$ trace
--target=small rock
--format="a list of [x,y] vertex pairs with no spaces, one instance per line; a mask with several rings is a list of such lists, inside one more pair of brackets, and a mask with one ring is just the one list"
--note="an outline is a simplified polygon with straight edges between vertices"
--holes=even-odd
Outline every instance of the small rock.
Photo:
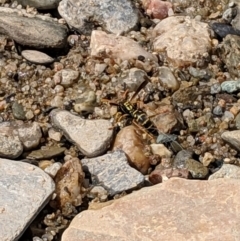
[[193,153],[194,152],[187,150],[181,150],[183,151],[179,151],[175,157],[174,160],[173,164],[175,168],[177,168],[181,169],[185,167],[185,164],[186,160],[190,159],[191,157],[192,159]]
[[42,1],[36,0],[18,0],[18,3],[25,7],[27,6],[34,7],[34,8],[44,10],[57,8],[58,5],[61,0],[40,0]]
[[62,69],[55,74],[53,78],[55,83],[56,84],[60,84],[64,87],[70,87],[79,76],[79,72],[71,69]]
[[54,140],[59,142],[60,141],[62,137],[62,133],[61,133],[57,131],[52,128],[51,127],[48,131],[48,135],[50,139]]
[[154,50],[159,53],[166,52],[167,58],[174,66],[185,66],[193,64],[200,60],[204,54],[208,53],[211,48],[211,44],[209,32],[207,24],[193,19],[188,18],[184,18],[181,16],[173,16],[162,20],[154,29],[154,31],[157,35],[153,43]]
[[39,64],[45,65],[43,64],[49,64],[53,62],[54,60],[53,58],[42,52],[34,50],[23,50],[21,53],[22,56],[27,60],[32,63]]
[[214,156],[210,153],[209,152],[205,152],[204,155],[203,159],[202,160],[203,165],[207,167],[208,165],[209,167],[209,164],[215,161],[215,160]]
[[235,117],[235,125],[238,130],[240,130],[240,113],[236,115],[238,116]]
[[233,146],[239,151],[240,151],[240,130],[236,130],[232,131],[227,131],[223,133],[222,132],[221,138],[228,143]]
[[123,128],[117,135],[113,146],[113,150],[123,150],[126,154],[128,156],[130,165],[137,169],[139,171],[144,174],[146,174],[150,166],[149,152],[148,149],[147,145],[145,144],[146,140],[144,140],[142,132],[134,126],[130,125]]
[[152,153],[155,154],[159,155],[161,157],[170,157],[172,156],[172,152],[167,149],[163,144],[152,144],[150,145]]
[[210,93],[213,94],[217,94],[221,92],[221,87],[220,83],[216,83],[212,85],[211,86]]
[[187,160],[186,160],[184,168],[186,168],[191,174],[191,175],[193,178],[202,179],[206,178],[208,174],[208,168],[204,166],[203,165],[203,164],[193,159],[189,159]]
[[101,156],[95,158],[87,159],[82,159],[81,162],[84,170],[90,172],[92,178],[96,179],[98,185],[102,185],[108,192],[112,196],[116,194],[124,191],[131,190],[136,188],[144,182],[144,177],[141,173],[129,166],[127,158],[123,151],[114,151],[114,152]]
[[109,147],[111,143],[113,134],[113,130],[110,121],[106,120],[99,119],[91,120],[84,119],[78,116],[74,115],[67,111],[59,110],[54,110],[50,113],[52,125],[57,128],[63,131],[64,136],[71,142],[77,145],[80,151],[86,156],[91,157],[97,156],[104,153]]
[[41,19],[37,18],[30,18],[19,15],[15,13],[4,13],[0,12],[0,32],[7,35],[18,43],[25,46],[32,46],[38,48],[61,48],[67,45],[67,35],[68,31],[66,26],[57,23],[53,21],[45,21]]
[[228,178],[235,179],[240,179],[240,167],[239,167],[235,165],[227,164],[223,164],[221,168],[218,171],[211,175],[210,176],[208,179],[211,180],[221,178],[226,178],[224,179]]
[[149,179],[152,184],[157,184],[169,179],[173,177],[177,177],[182,178],[189,179],[191,176],[190,172],[186,169],[170,168],[166,169],[156,169],[149,175]]
[[[122,60],[127,60],[138,59],[138,56],[144,56],[146,60],[147,59],[157,62],[157,57],[143,49],[138,43],[133,40],[123,36],[118,36],[114,34],[108,34],[102,31],[96,30],[92,31],[90,46],[91,50],[91,56],[100,56],[104,54],[104,56],[107,56],[111,58],[119,58]],[[125,47],[128,46],[128,48]]]
[[228,35],[238,35],[239,37],[240,33],[240,30],[235,29],[231,26],[227,24],[223,23],[219,23],[215,22],[217,23],[213,23],[212,22],[211,27],[213,30],[219,37],[224,38]]
[[220,106],[218,105],[214,107],[213,112],[214,115],[221,116],[223,115],[223,108]]
[[48,202],[55,189],[55,185],[51,178],[39,168],[27,163],[13,161],[5,159],[0,159],[0,194],[1,192],[0,199],[0,240],[19,240],[20,237],[29,225],[36,217],[37,215]]
[[[164,183],[145,188],[119,199],[114,201],[111,205],[98,210],[91,210],[83,211],[75,217],[70,225],[64,232],[62,236],[62,241],[66,241],[73,240],[80,241],[99,240],[103,241],[130,240],[138,241],[143,240],[153,241],[160,240],[182,241],[197,240],[216,240],[216,236],[220,241],[231,240],[238,240],[240,236],[238,232],[240,219],[240,203],[239,180],[221,179],[206,181],[197,180],[193,181],[180,178],[174,178]],[[231,221],[231,226],[225,224]]]
[[240,80],[236,81],[224,81],[221,85],[222,91],[224,91],[228,93],[232,93],[237,91],[240,90]]
[[26,118],[24,109],[22,105],[15,101],[12,105],[12,112],[15,119],[21,120],[25,120]]
[[60,169],[62,166],[63,165],[59,162],[55,162],[57,163],[53,163],[52,165],[47,166],[44,170],[49,176],[53,178],[55,177],[57,173]]
[[90,32],[94,29],[95,22],[109,32],[117,34],[120,34],[124,32],[127,32],[136,26],[138,21],[138,15],[136,10],[133,6],[129,0],[122,0],[121,2],[108,0],[94,0],[90,2],[87,0],[62,0],[59,5],[58,10],[60,14],[67,22],[70,26],[82,33],[86,34]]
[[56,192],[57,196],[52,205],[55,205],[62,210],[63,215],[66,216],[71,215],[73,210],[68,208],[70,203],[73,207],[76,207],[82,204],[82,199],[85,195],[85,191],[82,185],[85,176],[79,159],[77,158],[72,158],[65,163],[64,163],[58,172],[54,180],[56,184]]
[[89,198],[97,200],[101,202],[103,202],[107,200],[108,192],[103,188],[105,187],[99,186],[95,186],[92,188],[91,189],[87,195]]
[[66,149],[65,147],[52,146],[48,146],[41,149],[32,151],[28,154],[27,158],[32,159],[41,160],[46,159],[50,159],[57,156],[62,155]]

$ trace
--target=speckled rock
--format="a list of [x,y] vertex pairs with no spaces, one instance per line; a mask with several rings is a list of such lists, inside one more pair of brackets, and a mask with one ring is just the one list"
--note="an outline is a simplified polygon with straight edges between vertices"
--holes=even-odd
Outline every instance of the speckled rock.
[[226,132],[222,133],[221,138],[229,144],[236,148],[239,152],[240,150],[240,130],[236,130],[232,131],[224,131]]
[[39,0],[41,1],[37,0],[18,0],[18,3],[26,7],[27,5],[31,7],[34,7],[38,9],[52,9],[57,8],[58,5],[61,0]]
[[223,164],[221,168],[216,172],[209,177],[208,179],[211,180],[221,178],[226,178],[224,179],[228,178],[235,179],[240,179],[240,167],[238,166],[233,165],[229,164]]
[[69,69],[62,69],[55,74],[53,78],[56,85],[59,84],[60,84],[65,87],[70,87],[77,79],[79,75],[79,72],[75,70]]
[[16,100],[12,105],[12,112],[15,119],[20,120],[25,120],[26,118],[25,114],[26,116],[26,114],[24,110],[23,105],[19,103]]
[[138,21],[138,17],[137,12],[129,0],[122,0],[121,2],[108,0],[94,0],[90,1],[86,0],[62,0],[59,5],[58,10],[60,14],[67,22],[71,26],[79,31],[83,33],[90,32],[94,27],[94,22],[95,22],[102,26],[106,30],[110,32],[118,34],[124,32],[126,32],[135,27]]
[[4,13],[0,12],[0,33],[8,35],[9,37],[13,39],[18,43],[27,46],[32,46],[38,48],[61,48],[65,46],[67,42],[67,31],[68,33],[67,27],[56,22],[50,21],[45,21],[41,19],[37,18],[30,18],[18,15],[15,13]]
[[166,52],[167,58],[170,63],[175,66],[184,66],[193,64],[197,62],[198,60],[203,58],[203,55],[206,55],[211,48],[210,36],[208,26],[206,23],[195,21],[197,20],[175,16],[172,17],[169,17],[161,21],[154,29],[154,31],[157,36],[154,41],[153,46],[154,46],[154,50],[160,53],[162,52]]
[[27,227],[34,219],[41,210],[48,202],[55,189],[55,185],[51,178],[39,168],[35,166],[26,163],[7,160],[8,159],[0,159],[0,194],[0,240],[4,240],[9,241],[18,240]]
[[52,123],[54,127],[61,130],[66,138],[71,142],[75,144],[83,154],[89,157],[94,157],[104,153],[108,148],[111,143],[112,139],[113,133],[112,125],[110,121],[101,119],[89,120],[84,119],[78,116],[74,115],[67,111],[57,110],[53,110],[50,114]]
[[1,123],[0,124],[0,147],[1,145],[0,152],[0,157],[4,157],[12,159],[14,159],[18,157],[22,154],[23,150],[23,146],[19,138],[17,130],[12,126],[10,122],[3,122]]
[[[240,180],[220,179],[208,181],[203,181],[179,179],[174,178],[164,183],[142,189],[129,195],[115,201],[110,205],[98,211],[92,210],[83,211],[75,217],[69,227],[63,234],[62,241],[88,241],[92,240],[111,241],[127,241],[131,240],[138,241],[149,240],[147,241],[166,240],[176,241],[203,240],[216,240],[217,236],[219,241],[232,241],[240,239],[239,227],[240,217],[240,194],[239,190]],[[225,224],[231,222],[231,226]]]
[[22,56],[27,60],[32,63],[39,64],[49,64],[53,62],[54,60],[53,58],[46,54],[42,52],[34,50],[23,50],[21,53]]
[[[119,36],[114,34],[108,34],[102,31],[96,30],[92,31],[90,46],[91,50],[91,55],[94,56],[100,56],[104,54],[105,55],[112,58],[119,58],[123,60],[126,60],[137,59],[139,55],[143,56],[146,59],[152,60],[156,62],[157,62],[157,57],[154,55],[148,52],[144,49],[136,42],[133,40],[123,36]],[[128,48],[125,47],[128,46]]]
[[114,195],[118,193],[136,188],[141,185],[144,181],[144,176],[139,172],[133,168],[129,166],[126,156],[124,152],[119,150],[105,155],[94,158],[88,159],[82,159],[81,161],[84,171],[90,172],[92,179],[97,180],[97,183],[94,185],[101,185],[107,190],[110,195]]
[[192,177],[198,179],[203,179],[207,177],[208,173],[209,172],[207,167],[203,166],[203,164],[193,159],[189,159],[187,160],[186,160],[184,168],[185,168],[190,172]]
[[235,76],[240,77],[240,70],[238,69],[238,65],[240,61],[240,36],[232,35],[227,35],[223,40],[223,41],[218,47],[222,61],[225,63],[228,70],[231,76],[233,77]]
[[191,158],[192,158],[193,154],[193,152],[188,150],[181,150],[183,151],[179,151],[175,157],[174,160],[173,164],[175,168],[184,168],[185,166],[186,159],[187,160]]
[[237,91],[240,90],[240,80],[236,81],[232,80],[228,81],[224,81],[221,85],[222,91],[224,91],[228,93],[232,93]]

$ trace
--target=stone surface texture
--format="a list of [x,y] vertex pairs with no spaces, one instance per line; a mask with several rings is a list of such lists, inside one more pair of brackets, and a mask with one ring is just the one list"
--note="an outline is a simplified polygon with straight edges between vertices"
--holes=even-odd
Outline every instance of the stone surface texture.
[[49,64],[53,62],[54,60],[53,58],[46,54],[42,52],[34,50],[23,50],[21,53],[22,56],[27,60],[32,63],[41,64]]
[[133,168],[129,166],[126,155],[123,151],[114,151],[114,152],[101,156],[95,158],[87,159],[82,159],[81,161],[84,171],[90,172],[93,180],[96,180],[97,184],[101,185],[107,190],[110,195],[114,195],[118,193],[136,188],[144,182],[144,176],[139,172]]
[[240,179],[240,167],[235,165],[227,164],[223,164],[223,166],[216,172],[209,177],[209,181],[210,180],[221,178],[225,178]]
[[53,126],[63,131],[64,136],[71,142],[77,145],[80,151],[85,155],[89,157],[94,157],[103,154],[108,148],[112,140],[113,132],[112,125],[110,121],[101,119],[91,120],[87,120],[75,115],[74,115],[67,111],[58,110],[54,110],[50,113],[51,117],[51,121]]
[[55,188],[55,185],[51,178],[43,171],[37,167],[26,163],[13,161],[6,159],[0,159],[0,233],[0,240],[5,241],[13,241],[18,239],[27,227],[49,200]]
[[209,32],[208,25],[202,22],[197,21],[193,19],[187,18],[180,16],[172,16],[174,17],[169,17],[161,21],[154,29],[154,31],[157,36],[153,43],[154,50],[160,53],[162,52],[166,53],[167,58],[172,65],[177,66],[184,66],[196,63],[200,59],[202,59],[203,55],[207,53],[211,49],[211,45]]
[[104,0],[94,0],[90,1],[86,0],[62,0],[59,5],[58,10],[60,14],[67,22],[71,26],[81,32],[84,33],[91,31],[94,27],[94,22],[95,22],[102,26],[106,30],[112,33],[120,34],[120,33],[128,31],[135,27],[138,21],[138,15],[136,9],[133,8],[131,1],[127,0],[118,1]]
[[52,9],[57,8],[58,5],[61,0],[40,0],[42,1],[36,0],[18,0],[18,3],[24,6],[28,6],[37,8],[38,9]]
[[232,131],[228,131],[224,132],[221,136],[221,138],[229,144],[233,146],[238,150],[240,151],[240,130],[236,130]]
[[41,19],[35,18],[31,18],[20,16],[15,13],[6,13],[0,12],[0,33],[8,35],[10,38],[14,39],[17,43],[28,46],[33,46],[37,48],[61,48],[65,46],[67,42],[67,34],[68,32],[67,27],[56,22],[52,21],[45,21]]
[[146,59],[152,60],[156,62],[157,62],[157,57],[143,49],[138,43],[133,40],[123,36],[118,36],[114,34],[108,34],[102,31],[96,30],[92,31],[90,46],[91,50],[91,55],[94,56],[98,56],[105,55],[112,58],[119,58],[122,60],[126,60],[137,59],[139,55],[143,56]]
[[197,181],[174,178],[162,184],[142,189],[139,191],[117,200],[111,205],[96,211],[92,210],[85,211],[76,216],[67,230],[63,234],[62,241],[91,241],[95,240],[108,241],[127,241],[131,240],[138,241],[146,240],[150,241],[163,240],[175,241],[204,240],[235,241],[240,239],[240,232],[239,228],[240,216],[240,205],[239,201],[240,195],[239,188],[240,182],[237,180],[227,179],[220,179],[209,181]]

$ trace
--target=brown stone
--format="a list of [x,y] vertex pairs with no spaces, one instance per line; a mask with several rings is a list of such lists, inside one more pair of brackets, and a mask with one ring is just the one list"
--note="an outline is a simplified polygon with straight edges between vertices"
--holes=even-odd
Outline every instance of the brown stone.
[[74,218],[68,229],[63,234],[62,241],[91,241],[95,240],[108,241],[141,241],[146,240],[150,241],[163,240],[179,241],[202,240],[235,241],[240,239],[239,223],[240,221],[240,193],[239,191],[240,181],[231,179],[220,179],[208,181],[189,180],[174,178],[164,183],[143,189],[117,200],[111,205],[97,211],[93,210],[84,211]]

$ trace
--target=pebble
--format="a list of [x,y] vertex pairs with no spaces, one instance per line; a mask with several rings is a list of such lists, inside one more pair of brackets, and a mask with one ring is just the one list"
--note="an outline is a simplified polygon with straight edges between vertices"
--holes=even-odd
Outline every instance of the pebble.
[[161,157],[169,157],[169,159],[172,155],[172,152],[167,149],[163,144],[152,144],[150,145],[152,153],[160,156]]
[[221,137],[224,141],[233,146],[239,151],[240,151],[240,130],[235,130],[233,131],[226,131],[222,133]]
[[191,157],[192,159],[193,153],[194,152],[187,150],[181,150],[183,151],[179,151],[175,157],[173,163],[174,167],[177,168],[181,169],[185,167],[185,164],[186,160],[190,159]]
[[223,108],[222,107],[217,105],[217,106],[214,107],[213,112],[214,115],[221,116],[223,115]]
[[236,115],[238,116],[235,117],[235,125],[238,130],[240,130],[240,113]]
[[67,111],[61,110],[54,110],[50,113],[52,125],[56,128],[62,131],[64,135],[70,142],[74,143],[83,154],[89,157],[94,157],[103,154],[108,149],[110,145],[112,140],[113,134],[112,126],[110,121],[101,119],[90,120],[84,119],[78,116],[74,115]]
[[224,38],[228,35],[238,35],[239,37],[240,33],[240,30],[235,29],[231,26],[227,24],[223,23],[219,23],[215,22],[210,25],[213,30],[219,37]]
[[[166,182],[152,187],[145,188],[119,199],[115,201],[110,205],[98,210],[91,210],[83,211],[75,217],[70,225],[64,232],[62,237],[62,241],[73,240],[79,241],[96,240],[106,241],[127,240],[147,240],[151,241],[158,240],[186,241],[196,239],[197,236],[199,240],[209,240],[221,237],[219,240],[230,240],[239,239],[240,235],[235,231],[239,229],[240,215],[240,205],[239,201],[240,197],[239,187],[240,183],[238,180],[222,179],[207,181],[203,181],[197,180],[193,181],[180,178],[173,178]],[[200,225],[201,222],[207,223],[207,225]],[[231,221],[231,226],[225,224]],[[129,232],[130,228],[133,231]]]
[[[146,59],[148,59],[157,62],[157,57],[154,55],[148,52],[138,44],[138,43],[131,39],[123,36],[119,36],[114,34],[108,34],[102,31],[97,30],[93,30],[91,36],[90,48],[91,50],[91,56],[100,56],[103,54],[111,58],[119,58],[122,60],[127,60],[138,59],[138,56],[142,56]],[[125,47],[128,46],[128,48]]]
[[205,152],[202,160],[203,165],[207,167],[208,166],[213,162],[215,161],[215,160],[214,156],[210,153],[209,152]]
[[69,69],[64,69],[62,70],[61,70],[56,73],[55,74],[53,78],[55,84],[59,84],[63,86],[64,87],[68,87],[72,86],[74,82],[78,79],[79,75],[79,72],[75,70]]
[[[52,201],[51,205],[61,209],[64,216],[71,216],[73,213],[75,209],[72,207],[76,207],[81,205],[82,203],[82,199],[85,195],[85,190],[82,186],[85,174],[84,173],[79,159],[75,157],[76,158],[73,157],[62,165],[58,171],[54,179],[56,185],[56,189],[55,191],[57,195],[55,199]],[[58,165],[57,170],[59,167]]]
[[221,84],[221,88],[223,92],[224,91],[228,93],[232,93],[237,91],[240,90],[240,80],[236,81],[231,80],[229,81],[225,81]]
[[42,149],[32,151],[28,154],[27,158],[32,159],[40,160],[49,159],[62,155],[66,149],[65,147],[53,146],[48,146],[46,147],[42,147]]
[[89,2],[88,0],[62,0],[59,5],[58,10],[60,14],[66,21],[69,25],[80,32],[85,34],[91,32],[94,27],[94,23],[96,23],[106,30],[108,32],[119,34],[126,32],[132,29],[137,25],[138,21],[138,15],[137,11],[133,6],[129,0],[123,0],[120,2],[108,0],[94,0]]
[[226,178],[223,180],[232,179],[240,179],[240,167],[235,165],[227,164],[223,164],[221,168],[216,172],[209,177],[208,180],[212,180],[220,178]]
[[36,0],[18,0],[18,3],[25,7],[28,6],[35,7],[33,8],[44,10],[50,9],[54,9],[57,8],[58,5],[61,0],[40,0],[42,1]]
[[204,166],[203,165],[203,164],[193,159],[189,159],[185,161],[185,165],[184,168],[186,168],[191,174],[192,178],[201,179],[205,179],[207,177],[208,173],[208,168]]
[[185,18],[177,16],[173,16],[162,20],[160,23],[158,23],[154,29],[154,31],[157,36],[154,40],[153,44],[154,50],[159,53],[165,52],[167,56],[168,61],[173,65],[178,67],[185,66],[196,63],[200,58],[211,49],[211,44],[210,37],[208,29],[207,24],[193,19]]
[[32,63],[46,65],[51,63],[55,60],[53,58],[46,54],[42,52],[35,50],[23,50],[21,53],[22,56],[27,60]]
[[145,140],[143,135],[144,133],[136,127],[132,125],[123,128],[116,136],[113,146],[113,150],[121,150],[125,152],[128,157],[128,160],[131,166],[135,168],[143,174],[147,174],[148,170],[150,166],[150,156],[147,144],[147,140]]
[[55,189],[55,184],[51,178],[39,168],[27,163],[13,161],[6,159],[0,159],[0,194],[1,192],[0,199],[0,240],[18,240],[28,226],[35,218],[42,208],[47,204],[51,197],[51,196]]
[[24,110],[23,105],[18,103],[16,100],[12,105],[12,112],[15,119],[20,120],[25,120],[26,118],[25,114],[26,114]]
[[55,162],[57,163],[53,163],[52,165],[47,166],[44,170],[50,177],[54,178],[59,170],[61,169],[62,165],[63,164],[59,162]]
[[170,69],[171,68],[169,68],[165,66],[161,66],[163,67],[159,67],[159,80],[162,86],[169,90],[173,92],[180,88],[180,84],[178,80],[177,82],[177,80]]
[[217,93],[221,92],[221,85],[218,83],[214,83],[216,84],[211,85],[210,93],[213,94],[219,94]]
[[[18,43],[25,46],[32,46],[38,48],[63,48],[67,43],[67,35],[68,31],[66,26],[57,23],[53,21],[46,21],[36,18],[30,18],[21,16],[14,13],[8,13],[8,14],[0,12],[0,33],[8,35],[9,37],[13,39]],[[41,31],[38,30],[41,29]]]
[[113,196],[116,194],[129,190],[135,189],[144,183],[144,176],[139,172],[133,168],[129,166],[127,157],[124,152],[119,150],[120,151],[115,151],[111,153],[100,156],[95,158],[83,159],[81,161],[84,170],[90,172],[91,176],[97,181],[96,185],[100,185],[104,187],[108,191],[109,195]]

